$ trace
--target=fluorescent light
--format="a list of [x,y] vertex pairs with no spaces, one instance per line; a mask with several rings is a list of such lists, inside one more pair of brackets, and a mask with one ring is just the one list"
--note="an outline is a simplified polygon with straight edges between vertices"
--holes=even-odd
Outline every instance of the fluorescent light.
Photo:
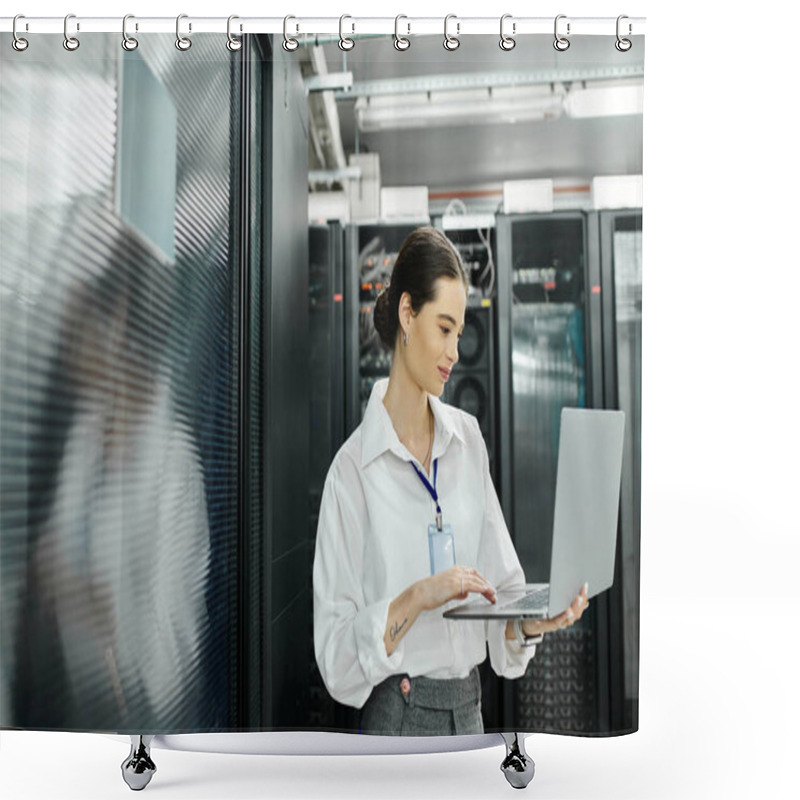
[[637,79],[598,81],[573,85],[564,101],[564,109],[567,115],[573,118],[583,118],[639,114],[643,114],[643,80]]
[[358,127],[361,132],[465,125],[510,124],[518,122],[556,118],[561,115],[565,90],[561,84],[547,86],[502,87],[465,90],[383,95],[367,98],[361,97],[355,103],[355,114]]
[[643,82],[641,78],[620,79],[573,83],[568,92],[562,83],[488,87],[459,90],[449,90],[379,95],[357,98],[355,105],[355,116],[359,130],[366,133],[391,130],[470,125],[507,124],[556,119],[564,113],[573,118],[643,114]]

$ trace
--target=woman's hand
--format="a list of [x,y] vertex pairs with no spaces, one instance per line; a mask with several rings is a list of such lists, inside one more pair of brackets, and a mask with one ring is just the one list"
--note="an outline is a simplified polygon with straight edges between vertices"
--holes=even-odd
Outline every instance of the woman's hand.
[[523,633],[528,636],[536,636],[542,633],[550,633],[572,625],[579,620],[590,604],[587,597],[588,589],[588,584],[584,584],[579,594],[565,611],[557,617],[550,619],[527,619],[522,622]]
[[481,594],[492,603],[496,603],[496,591],[482,575],[475,569],[465,567],[455,566],[417,582],[420,607],[424,610],[433,610],[454,599],[464,600],[471,593]]
[[496,603],[496,591],[475,569],[455,566],[433,576],[418,581],[412,584],[390,603],[387,618],[387,625],[384,635],[384,642],[387,655],[391,656],[401,640],[412,626],[421,611],[435,609],[453,599],[465,599],[470,592],[483,594],[492,603]]

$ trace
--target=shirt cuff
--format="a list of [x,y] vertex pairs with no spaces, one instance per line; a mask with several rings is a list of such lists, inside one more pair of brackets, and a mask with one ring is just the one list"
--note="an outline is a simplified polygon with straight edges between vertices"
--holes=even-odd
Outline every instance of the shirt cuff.
[[386,598],[363,609],[356,615],[354,627],[358,659],[367,681],[374,687],[388,677],[399,672],[404,656],[404,639],[401,639],[391,656],[387,656],[384,640],[388,617],[388,610],[394,598]]
[[489,646],[491,665],[496,674],[509,679],[521,678],[525,673],[529,662],[536,652],[536,646],[522,647],[516,639],[505,639],[505,632],[507,620],[500,621],[489,621],[487,635]]

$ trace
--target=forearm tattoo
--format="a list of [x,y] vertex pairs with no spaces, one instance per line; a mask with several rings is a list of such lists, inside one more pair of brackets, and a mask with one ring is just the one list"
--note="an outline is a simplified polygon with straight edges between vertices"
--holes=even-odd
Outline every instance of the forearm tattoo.
[[390,638],[392,642],[394,642],[406,625],[408,621],[407,617],[403,622],[399,624],[396,622],[390,629]]

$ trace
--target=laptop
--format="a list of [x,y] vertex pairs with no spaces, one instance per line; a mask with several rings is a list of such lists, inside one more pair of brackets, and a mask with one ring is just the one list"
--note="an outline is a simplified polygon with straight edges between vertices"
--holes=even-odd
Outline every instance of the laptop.
[[482,596],[444,612],[445,617],[455,619],[553,618],[565,611],[579,593],[584,583],[588,581],[588,597],[593,598],[613,585],[622,464],[625,412],[614,410],[563,408],[561,414],[550,576],[550,584],[529,584],[515,591],[498,592],[495,605]]

